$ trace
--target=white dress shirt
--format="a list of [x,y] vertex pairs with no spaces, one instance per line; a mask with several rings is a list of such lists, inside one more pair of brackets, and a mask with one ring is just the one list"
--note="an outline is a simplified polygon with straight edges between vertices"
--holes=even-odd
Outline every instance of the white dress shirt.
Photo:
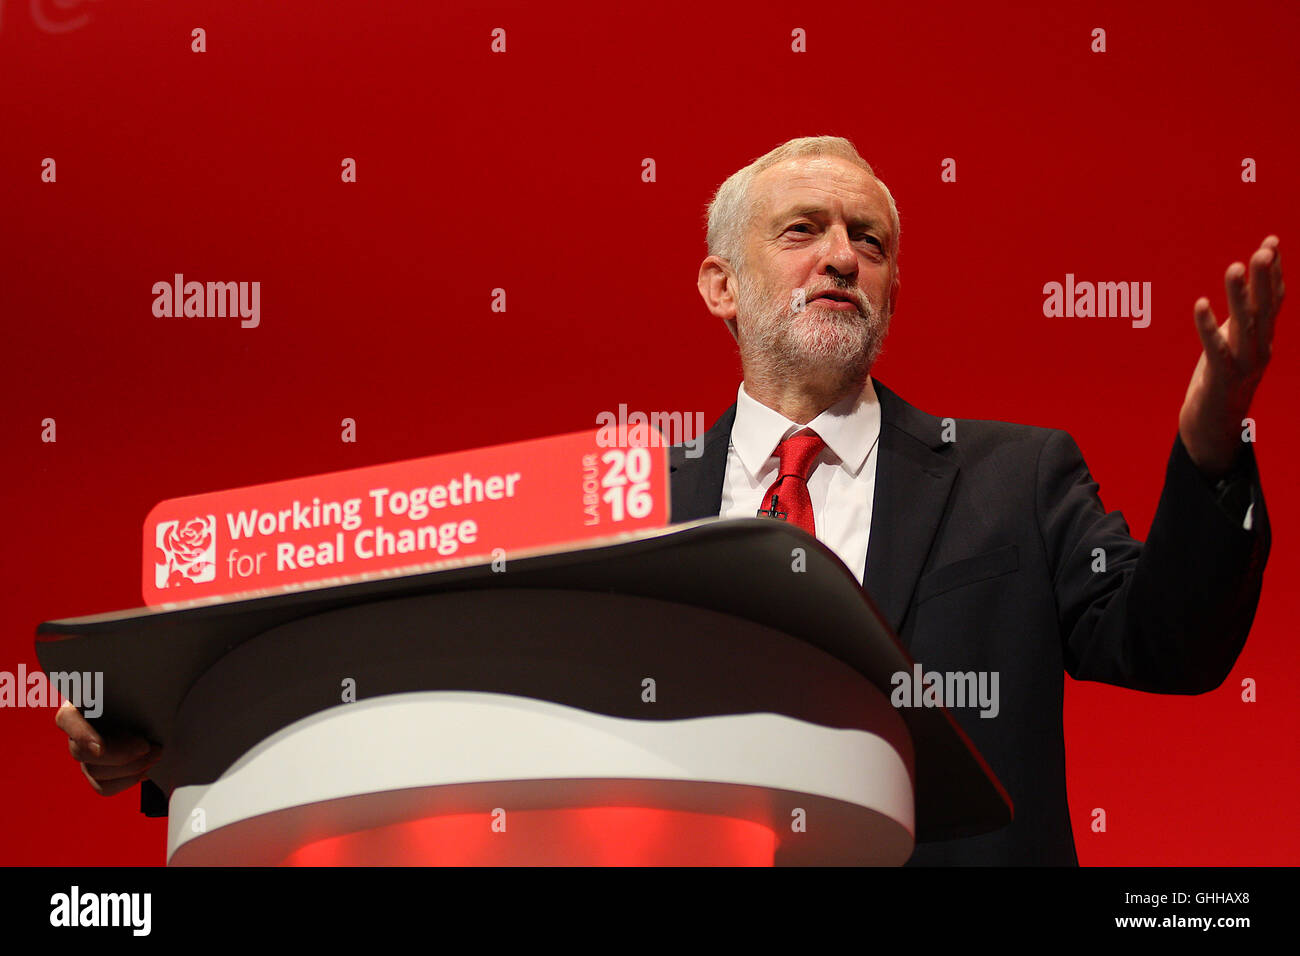
[[817,537],[840,557],[861,583],[869,543],[881,419],[878,399],[869,376],[862,391],[833,404],[806,425],[799,425],[747,395],[743,381],[738,389],[736,416],[731,435],[720,510],[720,517],[753,517],[762,505],[767,491],[778,475],[780,459],[776,449],[782,440],[806,427],[814,430],[827,445],[818,456],[807,481]]

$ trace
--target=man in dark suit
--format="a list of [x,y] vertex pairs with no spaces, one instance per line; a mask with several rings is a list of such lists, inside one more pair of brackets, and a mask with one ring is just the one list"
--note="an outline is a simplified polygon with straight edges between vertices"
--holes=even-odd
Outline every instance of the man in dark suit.
[[[1061,712],[1063,673],[1155,691],[1197,693],[1218,686],[1233,665],[1251,624],[1269,546],[1268,520],[1251,446],[1241,443],[1239,428],[1269,357],[1273,323],[1283,292],[1277,239],[1269,237],[1247,267],[1234,263],[1226,277],[1231,316],[1220,329],[1204,298],[1195,305],[1196,324],[1205,348],[1184,400],[1159,509],[1145,546],[1131,538],[1120,515],[1106,515],[1076,444],[1065,432],[1001,423],[937,419],[914,408],[870,376],[898,294],[898,215],[888,191],[846,139],[823,137],[790,141],[729,178],[710,207],[709,254],[700,267],[699,288],[707,306],[737,337],[744,379],[735,404],[708,433],[698,459],[673,450],[673,521],[717,515],[781,514],[808,528],[845,560],[925,670],[998,674],[998,716],[984,719],[972,708],[953,712],[1016,802],[1016,822],[994,834],[918,848],[916,863],[1076,863],[1066,803]],[[160,752],[141,739],[102,739],[70,704],[55,717],[92,788],[104,795],[122,792],[143,779]],[[155,787],[141,794],[148,812],[166,812]]]
[[1164,693],[1201,694],[1222,684],[1245,642],[1259,597],[1271,535],[1252,447],[1239,430],[1270,353],[1273,320],[1284,295],[1277,238],[1268,237],[1247,268],[1234,262],[1226,277],[1231,316],[1221,329],[1203,298],[1193,310],[1205,349],[1187,391],[1158,509],[1145,544],[1132,539],[1120,513],[1106,514],[1078,446],[1065,431],[1005,423],[937,418],[914,407],[870,376],[896,302],[899,224],[892,197],[846,139],[819,137],[791,140],[728,179],[710,205],[709,254],[700,267],[699,288],[709,310],[724,321],[739,345],[743,376],[736,402],[708,432],[696,458],[675,447],[671,459],[672,521],[772,513],[798,522],[841,555],[924,671],[996,674],[999,698],[995,717],[968,706],[953,713],[1015,801],[1015,822],[989,835],[919,846],[911,862],[925,864],[1077,864],[1066,798],[1062,717],[1063,674]]

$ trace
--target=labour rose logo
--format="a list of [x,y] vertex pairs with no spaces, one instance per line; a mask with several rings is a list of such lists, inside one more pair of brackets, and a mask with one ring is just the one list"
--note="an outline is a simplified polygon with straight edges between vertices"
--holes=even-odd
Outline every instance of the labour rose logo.
[[172,521],[159,523],[156,530],[156,544],[160,552],[155,564],[155,583],[158,588],[182,586],[188,583],[201,583],[215,580],[216,530],[215,515],[193,517],[186,522]]

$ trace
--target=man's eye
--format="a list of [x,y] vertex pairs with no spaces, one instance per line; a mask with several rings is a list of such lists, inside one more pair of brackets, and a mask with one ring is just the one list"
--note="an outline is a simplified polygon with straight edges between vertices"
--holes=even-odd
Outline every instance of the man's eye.
[[[803,223],[799,223],[788,226],[786,232],[797,231],[809,232],[812,228],[811,224]],[[883,245],[879,239],[869,234],[859,234],[856,239],[860,240],[864,239],[874,244],[878,248],[883,250]]]

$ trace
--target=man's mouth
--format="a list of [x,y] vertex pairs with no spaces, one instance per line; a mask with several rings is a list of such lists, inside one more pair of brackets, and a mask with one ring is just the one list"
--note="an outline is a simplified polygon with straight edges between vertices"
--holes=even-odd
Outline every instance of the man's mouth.
[[848,293],[831,290],[819,294],[808,301],[819,303],[826,307],[839,310],[858,310],[858,304]]

